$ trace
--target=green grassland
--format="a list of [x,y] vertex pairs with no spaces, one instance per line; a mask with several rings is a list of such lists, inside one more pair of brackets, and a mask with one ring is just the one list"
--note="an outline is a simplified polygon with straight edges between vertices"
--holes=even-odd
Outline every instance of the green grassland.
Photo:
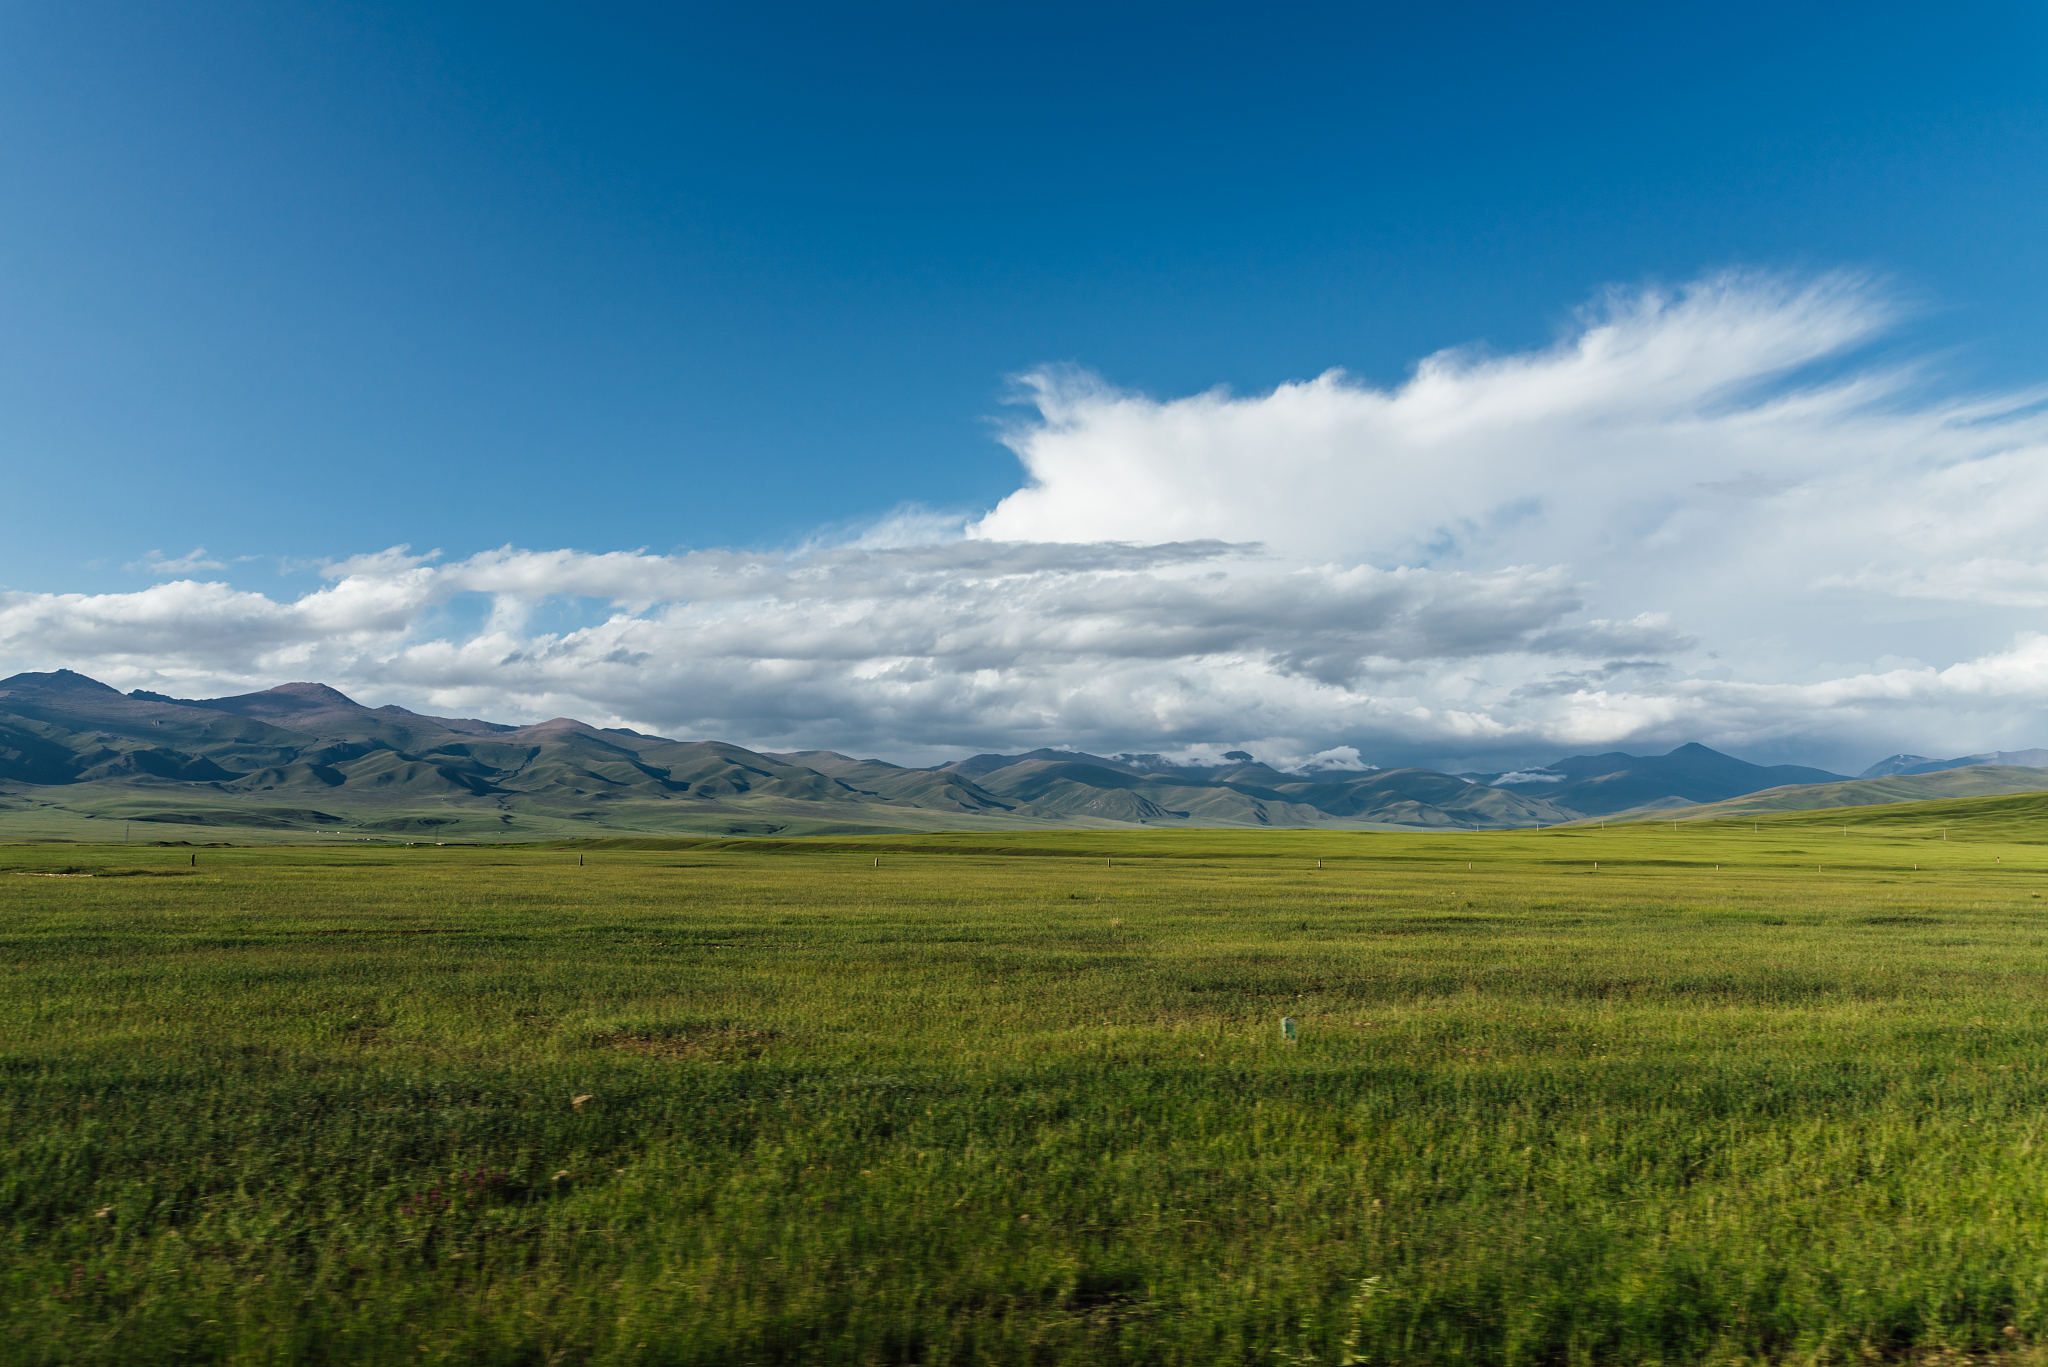
[[329,795],[293,793],[262,801],[240,795],[173,793],[117,785],[81,784],[0,791],[0,842],[63,840],[75,842],[148,844],[159,840],[241,844],[400,844],[423,841],[490,841],[523,843],[599,836],[880,834],[977,828],[1024,831],[1060,826],[1125,828],[1126,823],[1077,818],[1032,817],[774,798],[690,803],[628,799],[590,808],[587,803],[523,797],[500,804],[399,792],[334,800]]
[[2048,794],[1708,821],[1444,835],[1345,831],[972,831],[865,838],[597,840],[555,846],[0,846],[0,1077],[4,1077],[0,1361],[24,1363],[1551,1364],[2035,1360],[2048,1309]]

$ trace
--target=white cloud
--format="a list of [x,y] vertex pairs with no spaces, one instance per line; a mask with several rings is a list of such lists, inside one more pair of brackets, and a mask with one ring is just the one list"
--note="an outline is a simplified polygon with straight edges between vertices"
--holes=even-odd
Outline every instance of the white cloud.
[[[975,534],[1009,540],[1160,540],[1208,537],[1261,541],[1303,555],[1411,564],[1507,540],[1545,544],[1655,521],[1673,499],[1699,481],[1762,477],[1787,490],[1824,475],[1849,443],[1844,423],[1860,423],[1905,381],[1901,374],[1857,375],[1784,394],[1769,383],[1869,339],[1893,319],[1882,298],[1853,278],[1831,277],[1799,287],[1775,278],[1723,276],[1672,294],[1611,295],[1582,318],[1583,327],[1542,352],[1500,358],[1452,351],[1422,361],[1411,381],[1390,392],[1350,381],[1340,370],[1245,398],[1221,390],[1164,402],[1117,390],[1084,371],[1042,370],[1022,377],[1040,419],[1007,435],[1031,479],[974,528]],[[1909,438],[1894,415],[1881,426],[1892,447]]]
[[[930,757],[972,749],[1069,744],[1095,751],[1241,746],[1315,767],[1468,760],[1526,764],[1583,748],[1647,747],[1697,739],[1754,755],[1861,766],[1863,752],[1960,753],[2043,743],[2034,721],[2048,694],[2048,557],[2037,546],[2048,514],[2048,423],[2041,394],[1943,396],[1913,367],[1854,367],[1846,359],[1896,321],[1897,309],[1866,281],[1726,275],[1676,291],[1604,298],[1550,348],[1511,357],[1446,352],[1387,391],[1331,374],[1257,395],[1149,399],[1072,370],[1026,377],[1037,419],[1008,432],[1030,480],[978,522],[912,505],[791,553],[497,550],[454,561],[400,547],[325,566],[323,586],[290,601],[187,578],[111,596],[0,593],[0,658],[13,668],[71,666],[125,685],[191,693],[317,677],[380,702],[517,719],[566,713],[678,734]],[[567,598],[599,606],[575,629],[534,630],[539,604]],[[153,552],[141,565],[168,574],[220,567],[198,548],[176,562]],[[451,616],[450,605],[479,595],[489,611]]]
[[1305,774],[1312,774],[1328,771],[1368,772],[1380,767],[1366,762],[1355,747],[1346,745],[1334,747],[1309,756],[1298,762],[1284,766],[1290,771]]
[[[1557,570],[1511,569],[1480,574],[1290,564],[1220,543],[1070,546],[976,542],[887,550],[829,550],[799,557],[716,551],[675,556],[498,550],[441,566],[399,548],[336,567],[330,583],[289,603],[189,579],[126,595],[0,594],[0,646],[14,662],[67,663],[126,685],[180,691],[261,686],[290,675],[433,706],[532,716],[570,710],[682,734],[903,749],[1063,742],[1098,747],[1131,735],[1177,743],[1232,738],[1325,738],[1395,729],[1466,734],[1487,725],[1422,703],[1432,672],[1451,662],[1547,657],[1565,666],[1599,654],[1685,644],[1660,623],[1565,622],[1581,605],[1573,584]],[[605,619],[573,631],[526,634],[524,607],[565,592],[615,604]],[[435,633],[436,609],[460,594],[490,594],[494,607],[482,629],[460,640]]]

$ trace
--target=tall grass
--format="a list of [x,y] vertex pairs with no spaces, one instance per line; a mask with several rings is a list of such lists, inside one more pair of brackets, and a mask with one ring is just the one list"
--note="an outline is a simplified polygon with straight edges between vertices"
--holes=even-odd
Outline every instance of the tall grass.
[[1956,830],[1798,821],[1470,836],[1205,832],[957,837],[613,848],[546,849],[204,850],[0,849],[2,1360],[29,1363],[1816,1363],[2024,1350],[2048,1336],[2048,859],[2030,823],[1995,813]]

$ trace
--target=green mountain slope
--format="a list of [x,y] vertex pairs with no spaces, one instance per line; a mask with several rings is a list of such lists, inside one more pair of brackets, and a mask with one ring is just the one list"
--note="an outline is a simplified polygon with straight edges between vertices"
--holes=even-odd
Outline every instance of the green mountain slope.
[[1332,816],[1311,806],[1295,803],[1268,789],[1210,781],[1149,777],[1098,764],[1065,759],[1029,759],[984,773],[977,782],[984,789],[1034,814],[1094,817],[1126,822],[1185,823],[1195,819],[1209,824],[1302,826],[1328,823]]
[[945,770],[909,769],[877,760],[860,760],[830,751],[815,750],[765,756],[794,765],[801,765],[838,780],[859,793],[885,803],[902,803],[940,811],[983,812],[1014,812],[1016,807],[959,775]]
[[1326,812],[1381,822],[1432,827],[1519,828],[1555,824],[1573,819],[1576,814],[1541,797],[1492,787],[1431,770],[1405,768],[1370,772],[1351,777],[1305,781],[1290,775],[1274,789],[1294,801],[1307,802]]
[[1793,785],[1769,789],[1725,801],[1658,810],[1657,819],[1687,822],[1755,817],[1760,815],[1838,808],[1866,808],[1895,804],[1915,804],[1946,799],[1989,797],[2048,791],[2048,769],[2019,766],[1974,765],[1922,774],[1902,774],[1821,784]]
[[997,766],[1003,756],[979,756],[950,768],[975,771],[977,784],[1030,812],[1091,815],[1150,824],[1190,823],[1259,826],[1326,826],[1345,822],[1441,829],[1523,827],[1567,822],[1577,814],[1548,802],[1425,769],[1379,770],[1304,778],[1249,761],[1200,771],[1190,767],[1136,772],[1114,760],[1057,751],[1038,751]]

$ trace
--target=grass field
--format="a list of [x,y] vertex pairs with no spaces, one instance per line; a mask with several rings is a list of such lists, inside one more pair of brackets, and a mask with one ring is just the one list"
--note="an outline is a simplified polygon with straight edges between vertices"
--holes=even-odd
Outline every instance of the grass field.
[[1457,835],[1203,831],[376,849],[0,847],[5,1249],[0,1360],[12,1363],[1670,1363],[2028,1360],[2048,1331],[2048,825],[2035,796],[1693,824]]

